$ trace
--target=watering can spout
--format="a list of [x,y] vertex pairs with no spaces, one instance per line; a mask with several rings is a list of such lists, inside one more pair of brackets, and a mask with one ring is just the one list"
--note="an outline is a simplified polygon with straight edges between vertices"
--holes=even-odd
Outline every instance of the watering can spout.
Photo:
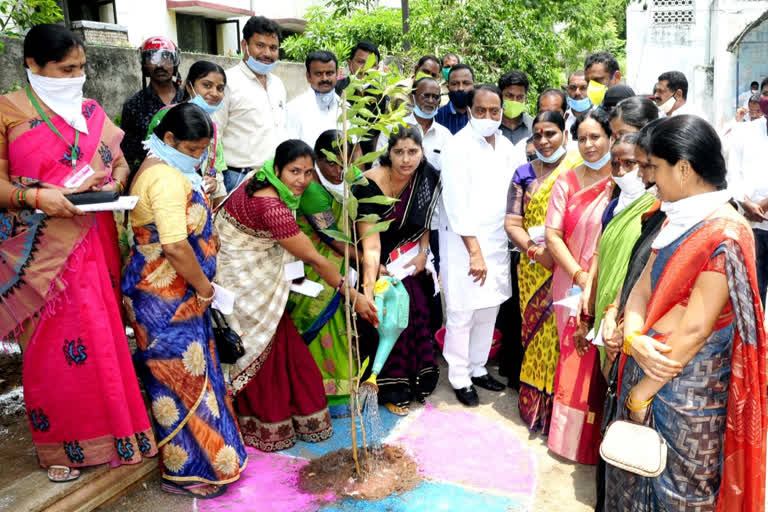
[[368,385],[373,387],[378,394],[379,387],[378,389],[376,374],[372,373],[370,377],[366,380],[364,381],[363,385]]

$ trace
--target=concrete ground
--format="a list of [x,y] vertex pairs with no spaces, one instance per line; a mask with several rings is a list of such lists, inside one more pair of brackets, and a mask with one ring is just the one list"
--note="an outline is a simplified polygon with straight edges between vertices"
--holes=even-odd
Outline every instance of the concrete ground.
[[[348,444],[349,429],[343,430],[348,420],[335,420],[336,432],[331,440],[317,445],[301,443],[286,453],[263,455],[254,451],[239,486],[230,485],[227,494],[215,500],[197,500],[161,492],[159,475],[109,506],[98,509],[107,512],[138,512],[163,510],[169,512],[236,510],[264,512],[268,510],[299,512],[340,510],[371,511],[454,510],[519,511],[566,510],[570,512],[592,512],[595,499],[595,468],[573,463],[551,453],[547,448],[545,438],[530,433],[519,417],[517,406],[518,396],[514,389],[496,393],[478,389],[482,406],[469,410],[458,404],[447,380],[447,372],[443,362],[441,379],[426,407],[414,406],[409,417],[401,421],[385,411],[381,413],[388,440],[418,452],[425,439],[438,449],[427,449],[415,455],[428,483],[404,496],[372,503],[344,500],[321,504],[314,502],[301,505],[294,498],[277,504],[282,494],[277,488],[286,482],[271,483],[264,461],[287,461],[292,465],[303,464],[303,460],[290,457],[313,457]],[[464,449],[474,443],[473,451]]]

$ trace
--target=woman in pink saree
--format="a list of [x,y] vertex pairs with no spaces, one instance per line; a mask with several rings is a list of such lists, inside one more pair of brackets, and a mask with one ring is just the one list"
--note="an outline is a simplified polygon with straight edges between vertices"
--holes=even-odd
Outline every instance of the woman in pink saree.
[[[554,303],[564,299],[576,289],[585,290],[590,286],[588,271],[601,233],[601,219],[612,193],[610,142],[611,130],[607,113],[597,110],[576,121],[572,129],[572,135],[577,141],[584,163],[558,177],[552,189],[546,217],[546,244],[555,262],[552,283]],[[568,307],[555,304],[555,312],[560,345],[560,354],[554,384],[555,393],[548,445],[554,453],[583,464],[597,464],[601,421],[606,384],[600,370],[598,349],[583,339],[589,317],[575,313]]]
[[0,339],[14,337],[23,349],[23,380],[25,404],[39,461],[54,482],[75,479],[80,472],[69,468],[107,463],[113,465],[137,463],[156,452],[156,445],[136,379],[120,313],[119,300],[120,265],[115,224],[111,212],[85,214],[64,198],[65,193],[114,189],[122,191],[129,170],[118,145],[123,135],[95,101],[82,98],[85,62],[83,43],[64,26],[39,24],[25,37],[24,50],[29,86],[0,98],[0,315]]

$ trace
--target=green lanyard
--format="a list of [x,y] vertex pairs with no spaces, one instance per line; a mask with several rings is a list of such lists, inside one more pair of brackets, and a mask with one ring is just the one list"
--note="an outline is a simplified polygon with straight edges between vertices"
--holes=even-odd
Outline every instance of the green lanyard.
[[75,128],[75,137],[74,144],[70,145],[69,143],[51,121],[42,108],[32,92],[30,87],[28,85],[25,89],[28,97],[38,113],[54,134],[56,135],[70,147],[70,153],[73,169],[75,169],[77,165],[77,159],[79,150],[78,146],[79,136],[79,131]]

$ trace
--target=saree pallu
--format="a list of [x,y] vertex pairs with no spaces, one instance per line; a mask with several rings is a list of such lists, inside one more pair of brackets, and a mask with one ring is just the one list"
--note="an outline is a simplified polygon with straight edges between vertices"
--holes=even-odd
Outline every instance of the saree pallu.
[[[171,481],[225,484],[238,479],[248,462],[214,343],[210,312],[201,310],[195,291],[177,272],[165,256],[158,235],[156,224],[152,222],[143,226],[133,226],[134,244],[122,281],[125,305],[136,335],[137,349],[134,360],[149,397],[160,448],[163,478]],[[196,189],[189,194],[186,212],[188,241],[206,278],[212,279],[216,269],[216,253],[209,206],[204,196]]]
[[[576,351],[573,340],[573,335],[577,328],[574,317],[570,316],[570,308],[556,307],[555,313],[560,344],[560,354],[554,382],[555,394],[548,443],[549,448],[559,455],[583,464],[597,464],[602,413],[606,389],[606,383],[600,370],[598,349],[592,345],[582,357]],[[559,176],[560,187],[566,187],[567,195],[552,193],[547,220],[547,226],[561,226],[565,244],[582,269],[589,269],[601,230],[601,217],[610,197],[613,183],[610,176],[582,190],[574,170]],[[572,277],[559,266],[555,265],[552,281],[553,301],[562,300],[573,285]],[[552,200],[566,200],[562,219],[554,219]]]
[[[657,478],[645,478],[608,466],[606,473],[606,510],[626,510],[637,512],[663,510],[679,512],[695,509],[702,512],[761,511],[765,510],[766,433],[768,429],[766,410],[766,351],[762,309],[756,278],[754,240],[749,226],[734,214],[729,217],[720,217],[702,221],[670,245],[659,250],[651,272],[652,294],[647,306],[646,321],[642,331],[663,342],[667,338],[650,328],[675,306],[686,302],[696,280],[719,256],[721,263],[715,267],[727,277],[730,300],[717,320],[705,344],[677,376],[660,389],[652,405],[652,425],[668,443],[667,468]],[[622,355],[620,361],[620,408],[632,386],[645,375],[632,358]]]
[[[324,281],[310,265],[304,264],[305,278],[322,285],[323,289],[317,297],[311,297],[294,292],[290,293],[286,309],[307,346],[322,375],[324,388],[329,406],[341,405],[349,402],[349,361],[344,306],[345,298],[341,293]],[[344,258],[329,245],[329,239],[319,231],[325,229],[338,229],[337,224],[343,213],[342,207],[319,183],[313,182],[302,195],[300,209],[297,213],[297,223],[302,232],[309,237],[318,253],[332,263],[341,274],[345,275]],[[354,360],[353,371],[358,366]]]
[[[635,243],[640,236],[642,224],[642,216],[654,202],[655,198],[648,193],[633,202],[611,220],[605,228],[600,239],[598,250],[598,274],[595,301],[595,312],[594,329],[596,337],[602,328],[602,321],[606,307],[614,301],[627,273],[629,260]],[[598,346],[602,366],[606,353],[603,346]]]
[[[439,376],[439,369],[430,327],[431,322],[429,300],[435,294],[432,278],[423,271],[419,275],[411,276],[401,280],[409,295],[409,325],[399,336],[377,378],[380,403],[390,403],[405,409],[412,400],[423,402],[435,389]],[[376,214],[384,221],[393,220],[388,229],[380,233],[381,247],[381,264],[390,263],[390,255],[408,243],[417,241],[429,228],[433,212],[439,198],[441,187],[440,176],[430,164],[424,163],[416,172],[413,178],[400,194],[398,203],[386,206],[369,203],[361,203],[358,210],[359,215]],[[353,187],[353,193],[358,200],[384,194],[372,179],[367,185]],[[358,324],[362,337],[366,338],[365,344],[372,344],[371,340],[378,342],[378,335],[375,329],[359,317]]]
[[[521,417],[530,430],[535,431],[540,430],[544,435],[548,434],[553,405],[554,379],[560,352],[556,323],[553,313],[552,296],[552,272],[541,265],[533,263],[522,251],[518,268],[518,282],[522,325],[521,338],[524,352],[520,374],[519,400],[518,405]],[[580,155],[576,152],[568,155],[561,164],[542,180],[539,186],[525,192],[523,227],[527,230],[532,227],[544,225],[551,191],[556,180],[560,174],[569,170],[579,163]]]
[[[222,241],[216,278],[218,284],[235,292],[237,296],[233,313],[227,316],[227,321],[241,336],[247,353],[231,367],[232,387],[235,394],[235,405],[245,443],[267,453],[292,447],[297,441],[318,442],[330,438],[333,430],[320,372],[303,340],[285,310],[291,283],[285,279],[285,264],[293,260],[269,231],[256,231],[243,224],[223,207],[218,213],[215,224]],[[252,202],[271,198],[250,198]]]
[[[94,214],[71,218],[49,218],[30,210],[0,210],[0,338],[16,337],[24,352],[23,377],[25,404],[33,440],[41,466],[64,465],[72,467],[104,464],[139,463],[143,457],[156,455],[157,448],[136,379],[124,330],[118,301],[120,269],[113,221],[110,214]],[[72,150],[40,119],[23,90],[0,97],[0,119],[4,126],[3,152],[8,160],[10,181],[19,187],[37,187],[45,183],[60,186],[76,172],[72,166]],[[87,163],[96,171],[105,171],[109,182],[113,161],[120,156],[119,144],[123,135],[94,100],[84,100],[82,108],[90,133],[81,133],[76,151],[78,170]],[[75,131],[53,112],[47,111],[51,121],[68,141],[75,141]]]

